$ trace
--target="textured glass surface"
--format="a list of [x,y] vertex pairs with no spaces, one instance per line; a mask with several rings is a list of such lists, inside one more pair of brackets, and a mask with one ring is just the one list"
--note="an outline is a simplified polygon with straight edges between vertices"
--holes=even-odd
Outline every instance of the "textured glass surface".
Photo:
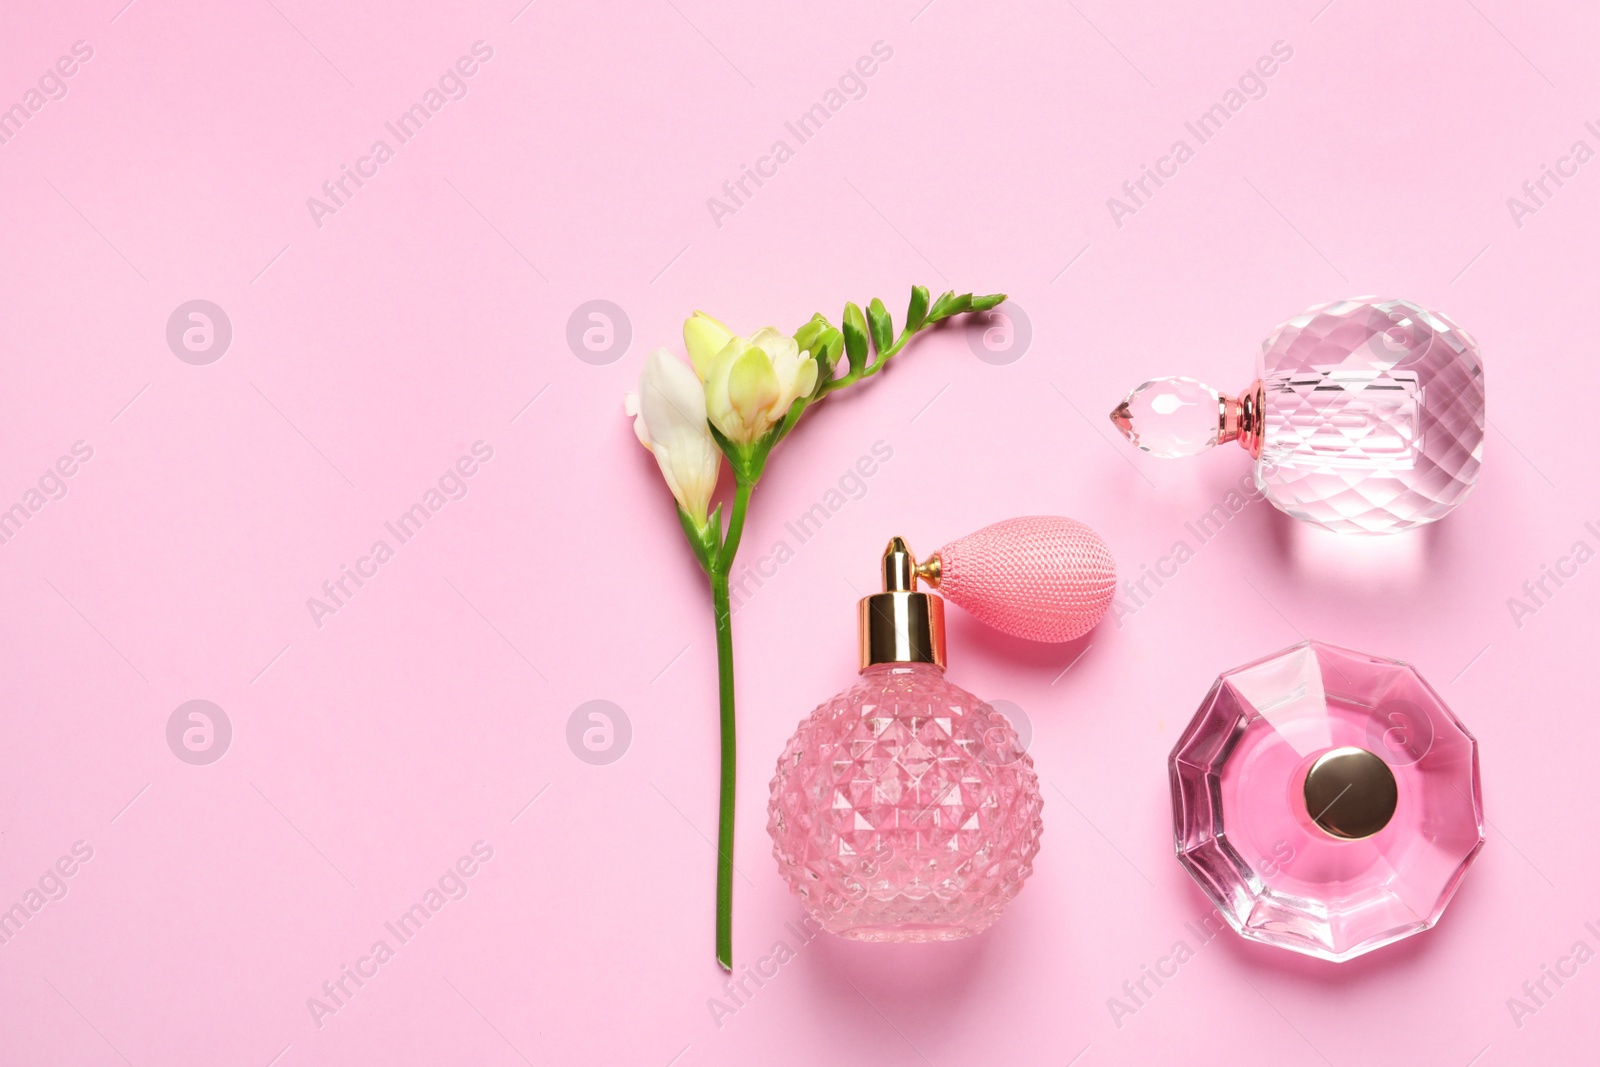
[[811,916],[833,933],[861,940],[910,941],[950,940],[979,932],[994,922],[1031,873],[1040,838],[1042,802],[1033,766],[1009,721],[993,707],[945,680],[941,671],[927,664],[886,664],[868,668],[852,688],[818,707],[803,721],[781,755],[771,785],[768,826],[780,870]]
[[1258,485],[1272,502],[1287,513],[1341,532],[1392,532],[1431,522],[1457,507],[1477,481],[1485,426],[1484,378],[1480,355],[1471,337],[1445,317],[1406,300],[1346,300],[1316,307],[1280,326],[1265,340],[1258,378],[1263,382],[1264,440],[1256,471]]
[[1216,444],[1220,427],[1220,397],[1215,389],[1197,380],[1185,377],[1166,377],[1148,381],[1135,388],[1113,413],[1113,421],[1128,440],[1142,450],[1161,458],[1176,458],[1200,453]]
[[[1332,960],[1348,959],[1434,925],[1484,840],[1476,742],[1427,684],[1406,664],[1310,641],[1220,676],[1169,758],[1178,857],[1233,927],[1247,938]],[[1345,746],[1360,746],[1384,759],[1396,779],[1399,802],[1384,829],[1359,841],[1336,838],[1317,826],[1304,801],[1304,776],[1320,754]]]

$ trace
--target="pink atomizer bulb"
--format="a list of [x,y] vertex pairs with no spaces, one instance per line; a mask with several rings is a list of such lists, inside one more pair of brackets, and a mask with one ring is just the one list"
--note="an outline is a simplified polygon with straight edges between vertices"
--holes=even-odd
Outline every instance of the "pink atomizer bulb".
[[867,941],[938,941],[965,937],[988,928],[1021,889],[1040,845],[1042,800],[1033,764],[1011,723],[994,707],[945,679],[944,599],[918,589],[923,580],[997,630],[1030,640],[1060,642],[1084,635],[1104,616],[1115,591],[1114,561],[1100,538],[1082,523],[1056,516],[1003,521],[952,543],[919,564],[901,537],[890,541],[883,558],[883,591],[860,600],[861,676],[854,686],[816,708],[800,725],[780,756],[771,786],[768,827],[780,871],[813,919],[834,934]]

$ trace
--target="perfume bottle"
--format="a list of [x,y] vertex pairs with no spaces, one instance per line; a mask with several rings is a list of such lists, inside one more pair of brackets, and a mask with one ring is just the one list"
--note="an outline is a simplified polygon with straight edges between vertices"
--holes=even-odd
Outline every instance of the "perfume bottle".
[[1478,477],[1486,421],[1482,359],[1474,339],[1443,315],[1402,299],[1356,298],[1316,306],[1276,328],[1264,342],[1255,381],[1235,398],[1187,377],[1158,378],[1138,386],[1110,415],[1116,427],[1141,450],[1165,458],[1194,455],[1224,441],[1237,440],[1255,460],[1255,484],[1268,500],[1286,513],[1338,532],[1391,533],[1432,522],[1449,513],[1467,496]]
[[1406,664],[1310,640],[1220,676],[1172,752],[1169,761],[1177,855],[1234,930],[1247,938],[1334,961],[1346,960],[1434,926],[1485,840],[1476,741],[1416,671]]
[[859,601],[860,678],[852,687],[816,708],[800,725],[780,756],[771,786],[768,827],[780,871],[812,918],[832,933],[866,941],[938,941],[965,937],[988,928],[1021,889],[1040,845],[1042,800],[1032,761],[1003,713],[947,680],[943,598],[918,589],[924,579],[1004,631],[1037,640],[1069,640],[1090,630],[1109,607],[1116,579],[1110,554],[1091,529],[1068,518],[1028,518],[999,523],[950,545],[920,565],[899,536],[890,541],[883,557],[883,590]]

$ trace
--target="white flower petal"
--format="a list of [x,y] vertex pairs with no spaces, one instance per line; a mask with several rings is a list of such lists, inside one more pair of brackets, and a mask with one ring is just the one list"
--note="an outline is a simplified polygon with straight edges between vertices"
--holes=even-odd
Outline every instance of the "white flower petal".
[[633,428],[639,440],[647,449],[651,447],[648,430],[641,413],[639,395],[631,391],[624,397],[624,413],[633,419]]
[[719,469],[720,455],[707,425],[705,393],[696,374],[689,366],[663,349],[654,352],[647,358],[637,399],[638,417],[635,426],[640,439],[654,453],[662,473],[678,504],[696,520],[704,523]]

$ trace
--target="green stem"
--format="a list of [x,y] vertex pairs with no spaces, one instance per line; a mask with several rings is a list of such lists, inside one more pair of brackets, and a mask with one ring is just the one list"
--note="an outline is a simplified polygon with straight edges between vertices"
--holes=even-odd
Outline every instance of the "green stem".
[[717,560],[717,567],[725,577],[731,573],[731,567],[741,539],[748,506],[754,485],[754,481],[744,479],[736,474],[736,489],[730,518],[720,554]]
[[710,572],[718,656],[720,719],[720,781],[716,902],[716,958],[725,971],[732,971],[732,893],[736,775],[736,724],[729,574],[738,548],[754,483],[736,475],[736,492],[725,537]]
[[826,389],[829,393],[848,387],[879,372],[889,360],[900,352],[913,337],[924,329],[942,320],[928,320],[914,329],[906,327],[888,349],[878,352],[869,364],[829,383]]
[[732,890],[736,761],[735,706],[729,579],[725,570],[719,569],[711,573],[711,581],[718,656],[721,740],[721,760],[716,901],[716,958],[725,971],[732,971]]

